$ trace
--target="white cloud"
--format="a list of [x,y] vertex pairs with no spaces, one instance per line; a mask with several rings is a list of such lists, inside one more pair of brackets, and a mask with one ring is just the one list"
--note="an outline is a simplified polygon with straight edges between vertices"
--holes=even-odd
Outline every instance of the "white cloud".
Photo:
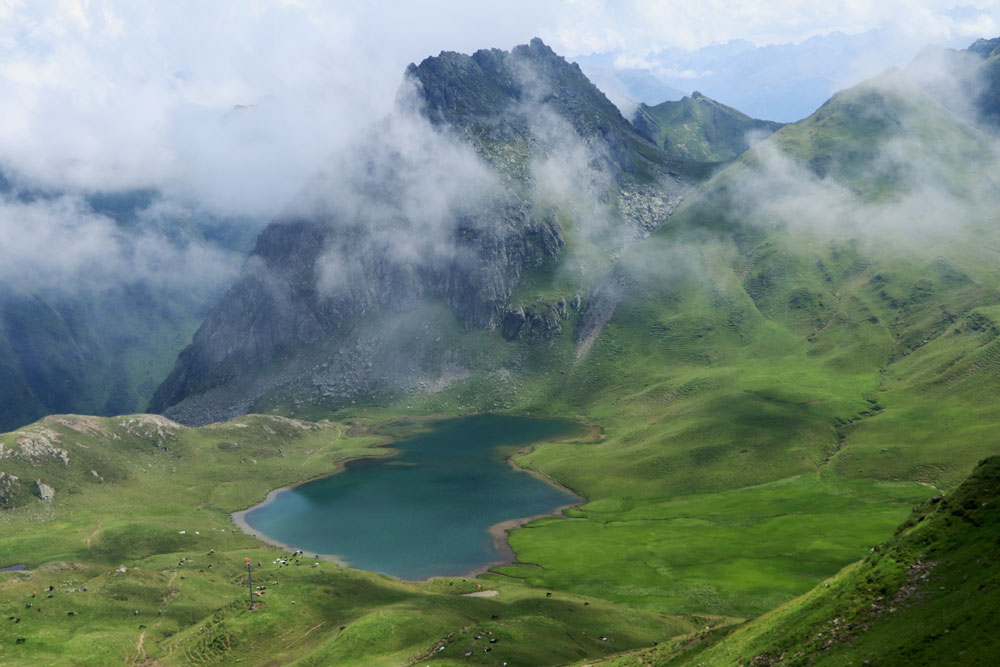
[[132,230],[124,231],[110,218],[97,213],[79,196],[63,195],[58,197],[27,200],[9,196],[0,197],[0,283],[7,289],[35,292],[41,290],[98,290],[116,285],[150,281],[157,286],[188,289],[220,284],[234,275],[240,260],[235,255],[203,243],[167,239],[164,235],[171,225],[189,218],[193,212],[170,203],[154,203],[140,212]]
[[[426,2],[326,3],[318,0],[142,3],[71,0],[0,3],[0,165],[51,187],[103,189],[153,185],[179,188],[236,213],[277,211],[324,158],[388,110],[405,65],[445,49],[469,52],[479,48],[507,48],[539,35],[565,56],[616,49],[621,67],[648,64],[647,54],[672,46],[696,47],[740,37],[760,44],[801,40],[810,35],[884,27],[921,42],[1000,32],[998,2],[975,0],[955,11],[950,0],[823,3],[797,1],[703,0],[682,2],[581,0],[484,4],[444,0]],[[238,104],[253,107],[235,120],[227,114]]]
[[615,69],[655,69],[659,64],[655,60],[644,57],[625,53],[616,55],[613,62]]
[[[407,64],[446,49],[466,51],[524,43],[550,23],[558,5],[472,6],[452,1],[367,4],[296,1],[129,3],[45,0],[31,3],[4,3],[0,34],[0,166],[49,187],[89,190],[155,185],[181,188],[236,213],[277,211],[324,159],[388,111]],[[237,105],[252,107],[236,121],[227,115]]]
[[616,50],[637,56],[668,48],[696,49],[712,43],[724,43],[734,39],[745,39],[760,45],[800,42],[810,37],[838,31],[851,35],[873,29],[884,29],[905,38],[922,42],[949,42],[970,37],[996,34],[1000,25],[1000,4],[994,0],[973,0],[957,7],[954,0],[883,0],[879,2],[855,0],[833,3],[821,3],[798,0],[775,0],[765,3],[754,0],[708,0],[668,2],[652,0],[597,1],[582,3],[570,2],[557,30],[552,33],[557,51],[560,47],[570,55]]
[[[367,3],[274,0],[141,3],[106,0],[0,1],[0,169],[20,182],[70,193],[154,187],[226,214],[268,216],[280,211],[324,162],[389,111],[406,65],[443,50],[470,52],[479,48],[509,48],[539,35],[567,57],[591,51],[618,50],[621,65],[642,65],[646,55],[668,46],[698,46],[739,37],[761,43],[794,41],[833,30],[858,31],[882,26],[912,41],[948,41],[962,35],[1000,33],[998,1],[973,0],[956,10],[950,0],[825,3],[702,0],[682,2],[575,0],[543,2],[472,3],[456,0]],[[18,231],[44,217],[38,209],[5,206],[4,231],[24,242],[6,244],[30,261],[50,245],[42,237]],[[106,224],[66,204],[43,211],[48,216],[63,214],[111,245]]]

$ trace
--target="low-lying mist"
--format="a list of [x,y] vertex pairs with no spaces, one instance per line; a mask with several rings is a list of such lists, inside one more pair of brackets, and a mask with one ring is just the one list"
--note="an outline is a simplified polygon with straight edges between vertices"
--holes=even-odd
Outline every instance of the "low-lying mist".
[[[975,105],[987,84],[978,68],[983,59],[966,53],[930,48],[905,71],[894,69],[836,95],[809,118],[787,127],[755,146],[707,184],[683,209],[700,221],[685,234],[670,236],[670,244],[689,243],[694,247],[715,229],[734,230],[733,225],[764,231],[784,228],[800,235],[801,243],[851,240],[890,248],[901,256],[913,252],[927,253],[946,241],[973,241],[973,235],[994,224],[1000,197],[1000,146],[996,127],[982,116]],[[644,262],[632,259],[628,264],[632,272],[643,270]],[[644,258],[656,254],[645,248]]]

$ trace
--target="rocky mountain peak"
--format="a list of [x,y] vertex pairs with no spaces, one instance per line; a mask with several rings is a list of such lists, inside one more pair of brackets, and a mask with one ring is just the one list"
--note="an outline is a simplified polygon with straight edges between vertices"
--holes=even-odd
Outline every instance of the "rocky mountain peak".
[[481,148],[486,144],[516,141],[537,145],[539,138],[538,126],[544,116],[542,110],[569,124],[581,138],[602,142],[608,150],[610,168],[634,175],[637,166],[627,144],[630,137],[642,141],[618,109],[583,73],[579,66],[558,55],[538,37],[528,44],[517,46],[508,52],[499,49],[479,50],[470,56],[448,51],[424,60],[418,65],[411,64],[406,70],[404,86],[413,86],[423,112],[435,125],[453,128],[463,133]]
[[972,43],[966,50],[979,56],[983,59],[988,58],[994,54],[1000,46],[1000,37],[989,39],[981,38]]
[[[666,221],[689,184],[678,161],[643,137],[583,72],[537,39],[507,51],[492,48],[467,55],[447,51],[407,67],[394,112],[303,191],[286,215],[263,231],[241,277],[209,314],[150,405],[185,423],[200,423],[243,413],[260,400],[317,393],[323,402],[338,406],[361,397],[412,392],[470,374],[454,337],[457,331],[491,331],[510,340],[546,343],[561,335],[569,316],[566,305],[591,285],[553,286],[547,283],[565,260],[566,223],[583,214],[586,223],[571,233],[593,236],[576,240],[610,256]],[[419,331],[404,344],[390,332]],[[435,309],[448,315],[429,321],[423,313]]]
[[534,38],[529,44],[516,46],[510,52],[499,49],[484,49],[468,55],[447,51],[425,59],[419,65],[411,64],[406,69],[406,77],[418,83],[430,118],[436,122],[466,123],[470,117],[494,117],[512,104],[531,102],[556,102],[564,112],[571,110],[570,99],[578,108],[585,105],[610,120],[625,122],[619,111],[596,86],[589,81],[577,64],[568,62],[558,55],[539,38]]

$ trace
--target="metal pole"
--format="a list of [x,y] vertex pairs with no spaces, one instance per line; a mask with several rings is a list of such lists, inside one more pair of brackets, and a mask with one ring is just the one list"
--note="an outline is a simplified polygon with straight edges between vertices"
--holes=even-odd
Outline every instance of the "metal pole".
[[252,580],[251,561],[249,558],[245,558],[245,564],[247,568],[248,574],[249,600],[249,609],[252,610],[253,608],[253,589]]

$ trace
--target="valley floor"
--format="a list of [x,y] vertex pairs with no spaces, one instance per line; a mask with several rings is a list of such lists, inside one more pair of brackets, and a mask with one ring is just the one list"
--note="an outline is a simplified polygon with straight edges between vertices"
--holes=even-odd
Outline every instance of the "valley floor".
[[[644,646],[727,619],[656,613],[578,594],[527,587],[513,580],[492,581],[455,576],[415,584],[292,555],[235,530],[228,514],[254,502],[276,486],[336,469],[345,459],[386,453],[369,447],[383,440],[372,436],[349,437],[343,425],[254,416],[191,430],[152,415],[114,418],[54,417],[1,438],[8,451],[27,436],[49,443],[53,456],[24,462],[16,477],[39,474],[56,490],[52,501],[7,494],[14,506],[0,514],[0,563],[27,562],[24,570],[0,573],[0,662],[7,664],[231,664],[236,661],[306,664],[409,664],[419,660],[492,662],[502,659],[514,664],[558,664]],[[245,558],[252,559],[255,589],[253,610],[249,610]]]

